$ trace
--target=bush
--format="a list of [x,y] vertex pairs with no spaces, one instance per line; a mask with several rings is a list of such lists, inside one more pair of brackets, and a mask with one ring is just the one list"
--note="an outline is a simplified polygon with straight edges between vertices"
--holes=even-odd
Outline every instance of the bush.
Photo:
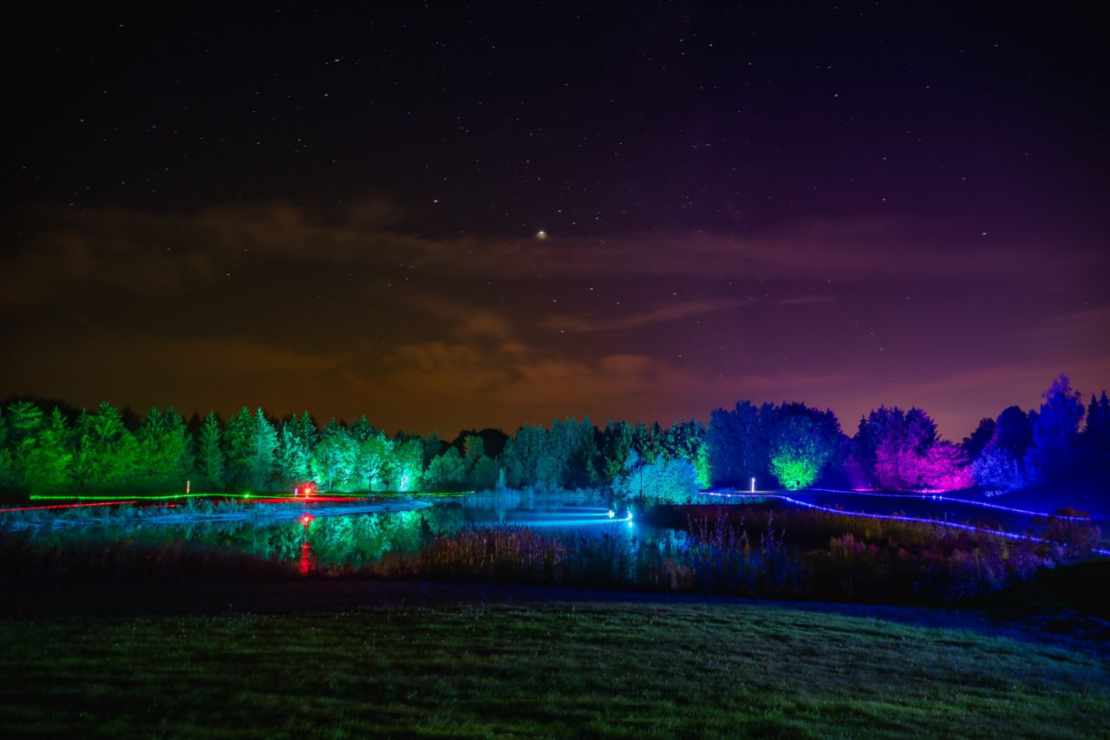
[[671,503],[684,503],[698,493],[699,489],[696,466],[688,460],[660,458],[649,464],[642,463],[634,451],[629,456],[625,474],[619,477],[613,484],[614,493],[621,498],[631,498],[635,497]]

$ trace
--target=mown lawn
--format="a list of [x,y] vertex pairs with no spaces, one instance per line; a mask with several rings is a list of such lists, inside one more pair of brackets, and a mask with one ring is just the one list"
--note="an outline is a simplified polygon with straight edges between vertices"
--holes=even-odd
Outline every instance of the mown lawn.
[[450,736],[608,734],[629,737],[713,735],[987,737],[1109,737],[1110,685],[1105,665],[1087,654],[960,631],[934,629],[771,606],[602,604],[567,604],[381,608],[314,615],[182,617],[0,621],[0,736],[315,736],[344,737],[438,735]]

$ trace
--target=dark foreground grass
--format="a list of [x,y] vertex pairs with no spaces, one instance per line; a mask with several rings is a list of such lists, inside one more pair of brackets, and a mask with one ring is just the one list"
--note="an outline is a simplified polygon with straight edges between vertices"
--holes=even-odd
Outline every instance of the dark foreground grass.
[[380,609],[315,615],[132,618],[107,620],[0,621],[0,736],[318,736],[339,737],[445,735],[451,736],[609,734],[631,737],[701,735],[1007,737],[1106,737],[1110,690],[1105,665],[1087,654],[974,634],[775,607],[714,605],[553,604]]

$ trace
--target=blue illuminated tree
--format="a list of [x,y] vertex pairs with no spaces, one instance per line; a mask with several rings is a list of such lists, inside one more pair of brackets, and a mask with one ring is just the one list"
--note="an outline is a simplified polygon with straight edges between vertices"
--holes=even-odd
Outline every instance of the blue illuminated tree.
[[1062,480],[1076,472],[1079,427],[1085,411],[1080,394],[1071,388],[1067,375],[1059,375],[1043,395],[1043,401],[1038,414],[1032,425],[1032,441],[1025,455],[1026,472],[1038,481]]

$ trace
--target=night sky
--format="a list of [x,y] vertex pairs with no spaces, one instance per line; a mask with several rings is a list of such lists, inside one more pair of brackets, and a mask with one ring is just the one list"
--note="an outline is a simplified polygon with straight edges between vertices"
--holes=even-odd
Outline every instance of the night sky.
[[5,234],[0,253],[0,396],[34,394],[79,404],[174,405],[184,413],[259,404],[275,415],[306,407],[322,420],[366,414],[380,427],[452,436],[461,428],[543,422],[567,415],[672,422],[736,402],[800,400],[835,410],[850,433],[861,413],[881,403],[924,406],[952,439],[1013,402],[1029,408],[1059,371],[1084,393],[1110,385],[1110,301],[1107,239],[1110,197],[1105,25],[1066,4],[987,6],[883,3],[787,4],[788,9],[645,2],[604,8],[563,2],[341,10],[331,5],[225,3],[143,11],[44,9],[7,20]]

